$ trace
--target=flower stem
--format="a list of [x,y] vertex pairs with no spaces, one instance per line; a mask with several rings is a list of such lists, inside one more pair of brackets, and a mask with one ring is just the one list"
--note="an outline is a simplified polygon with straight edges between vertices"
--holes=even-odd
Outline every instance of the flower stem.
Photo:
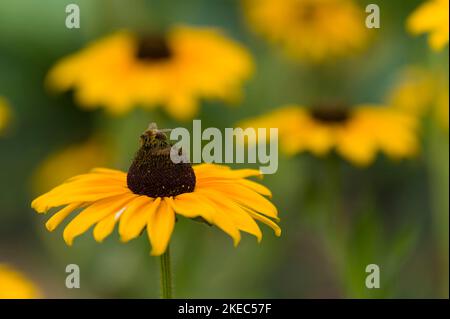
[[448,176],[449,176],[448,165],[449,160],[448,155],[448,140],[445,142],[446,137],[439,130],[435,123],[430,123],[430,118],[427,127],[428,133],[427,137],[428,141],[427,163],[430,181],[433,227],[433,235],[435,239],[437,259],[437,274],[438,278],[437,287],[440,298],[448,298],[449,292],[449,243],[449,206],[448,191],[449,187]]
[[169,246],[168,246],[165,252],[160,256],[161,274],[161,290],[162,298],[165,299],[171,299],[172,297],[172,275],[171,270],[170,253]]

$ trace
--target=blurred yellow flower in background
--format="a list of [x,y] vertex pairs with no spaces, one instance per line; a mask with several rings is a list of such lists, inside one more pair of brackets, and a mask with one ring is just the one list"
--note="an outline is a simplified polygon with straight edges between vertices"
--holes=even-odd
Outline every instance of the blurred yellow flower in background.
[[449,99],[448,80],[448,75],[436,72],[417,66],[412,66],[406,68],[400,72],[398,82],[393,87],[388,94],[387,100],[389,105],[416,116],[420,117],[430,115],[438,122],[443,129],[448,130],[449,125],[448,120]]
[[71,213],[79,208],[84,209],[65,228],[63,235],[66,244],[72,245],[74,238],[88,230],[91,226],[96,225],[93,233],[96,240],[100,242],[109,235],[120,220],[119,233],[122,241],[126,242],[138,236],[146,228],[152,247],[151,255],[161,255],[166,251],[175,225],[176,214],[189,218],[198,219],[217,226],[233,238],[235,246],[240,242],[240,230],[252,234],[260,241],[262,237],[261,231],[255,220],[262,222],[273,228],[276,234],[280,235],[281,231],[277,224],[270,219],[278,220],[276,207],[265,196],[271,196],[270,190],[258,183],[245,179],[251,176],[261,176],[260,171],[250,169],[232,170],[225,166],[210,164],[197,165],[193,167],[188,163],[174,164],[169,156],[171,147],[165,134],[155,129],[149,129],[141,137],[142,145],[127,173],[115,170],[100,168],[94,169],[90,173],[76,176],[34,200],[31,205],[38,213],[44,213],[53,208],[65,206],[50,218],[46,224],[47,230],[52,231]]
[[244,0],[244,13],[251,26],[256,32],[261,34],[274,44],[281,45],[289,55],[302,60],[306,59],[318,62],[334,57],[347,55],[364,48],[368,40],[368,30],[365,26],[365,19],[364,12],[353,0]]
[[4,131],[7,127],[10,121],[11,117],[11,112],[10,107],[6,100],[0,96],[0,137]]
[[119,32],[90,44],[87,48],[63,59],[52,68],[47,78],[49,86],[61,92],[74,87],[76,98],[80,105],[87,109],[103,107],[112,114],[122,114],[139,105],[151,108],[162,105],[170,115],[179,120],[191,119],[198,111],[199,99],[203,98],[235,101],[241,96],[241,83],[250,76],[253,68],[251,56],[242,46],[223,35],[217,28],[172,27],[166,35],[145,35],[139,36],[126,31]]
[[417,35],[428,32],[429,36],[428,41],[431,48],[436,51],[442,50],[448,43],[449,39],[449,0],[428,0],[412,13],[407,22],[407,28],[412,34]]
[[417,122],[415,117],[409,116],[393,108],[371,105],[359,105],[352,108],[345,108],[338,106],[321,106],[314,108],[308,108],[293,105],[280,108],[265,115],[239,123],[243,127],[265,128],[276,127],[279,131],[279,137],[282,151],[289,155],[293,155],[307,150],[317,156],[324,156],[335,149],[341,156],[357,166],[367,166],[374,161],[378,152],[383,152],[394,160],[414,156],[419,150],[418,140],[416,136]]
[[0,299],[27,299],[40,298],[41,294],[39,290],[33,282],[27,278],[21,273],[10,266],[5,264],[0,264]]
[[110,152],[102,141],[97,136],[84,142],[66,147],[51,154],[40,163],[33,174],[32,181],[32,188],[35,193],[41,193],[61,183],[67,179],[73,176],[87,171],[93,167],[103,166],[112,162]]

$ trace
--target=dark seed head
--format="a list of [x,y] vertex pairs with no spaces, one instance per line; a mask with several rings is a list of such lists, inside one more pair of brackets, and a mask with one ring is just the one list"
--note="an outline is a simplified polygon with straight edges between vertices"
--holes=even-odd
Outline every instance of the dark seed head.
[[315,20],[317,16],[318,12],[318,8],[315,2],[308,2],[300,4],[300,8],[298,10],[298,18],[303,22],[311,22]]
[[322,105],[319,105],[311,109],[310,113],[313,118],[318,121],[330,124],[342,124],[346,122],[350,118],[351,114],[350,110],[344,106],[337,104],[326,104]]
[[164,37],[153,35],[148,35],[142,37],[138,39],[136,54],[136,57],[140,60],[149,61],[149,62],[169,59],[172,55],[172,53],[169,45]]
[[184,193],[193,192],[196,184],[196,178],[193,169],[189,163],[175,163],[171,160],[170,153],[172,147],[163,131],[151,128],[141,135],[141,146],[136,155],[128,171],[127,178],[127,184],[129,189],[134,193],[140,195],[145,195],[151,197],[166,197],[175,196]]

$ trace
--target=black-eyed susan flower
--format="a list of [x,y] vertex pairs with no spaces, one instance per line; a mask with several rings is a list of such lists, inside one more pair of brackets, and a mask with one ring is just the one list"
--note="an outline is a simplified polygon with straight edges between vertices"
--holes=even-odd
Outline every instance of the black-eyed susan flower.
[[410,66],[401,71],[397,81],[389,92],[387,98],[388,104],[403,111],[418,117],[431,115],[444,130],[448,130],[449,124],[449,101],[448,76],[440,72],[433,71],[417,66]]
[[11,113],[9,105],[5,99],[0,96],[0,137],[9,124],[11,117]]
[[239,126],[246,127],[278,127],[281,148],[287,155],[293,155],[307,150],[317,156],[324,156],[333,150],[337,151],[341,156],[357,166],[366,166],[373,162],[378,152],[382,152],[395,159],[407,158],[416,154],[419,148],[416,133],[417,122],[415,117],[410,116],[393,108],[373,105],[361,105],[351,108],[346,108],[339,106],[321,106],[310,108],[301,107],[296,105],[291,105],[280,108],[268,114],[242,122]]
[[59,92],[74,88],[76,98],[81,106],[88,109],[102,107],[114,114],[122,114],[138,105],[150,108],[160,105],[164,107],[168,113],[177,119],[185,120],[193,117],[197,112],[199,100],[203,98],[231,101],[238,99],[241,94],[241,85],[252,73],[252,58],[244,47],[228,38],[219,29],[179,26],[171,29],[164,35],[138,35],[123,30],[93,43],[86,48],[61,60],[53,67],[48,76],[48,85]]
[[15,269],[9,265],[5,264],[0,264],[0,299],[32,299],[41,297],[41,293],[35,284],[23,274]]
[[318,62],[327,59],[339,56],[344,56],[359,51],[364,48],[368,40],[368,30],[365,26],[364,17],[364,12],[353,0],[243,0],[245,15],[251,27],[274,44],[279,45],[291,56],[302,60],[306,59]]
[[271,197],[271,191],[259,183],[247,179],[247,177],[262,175],[258,170],[248,169],[233,170],[225,166],[210,164],[192,166],[188,163],[174,164],[170,157],[171,146],[165,134],[159,130],[150,127],[141,137],[141,146],[127,173],[113,169],[97,168],[86,174],[76,176],[34,200],[31,205],[38,213],[45,213],[54,208],[61,208],[47,221],[46,226],[49,231],[53,230],[74,211],[81,210],[64,229],[63,236],[66,243],[71,246],[76,237],[95,225],[93,232],[95,239],[100,242],[110,234],[117,223],[121,240],[126,242],[138,236],[146,229],[152,248],[151,255],[161,255],[166,251],[175,225],[176,216],[199,219],[216,226],[232,237],[234,244],[238,244],[241,238],[240,230],[253,235],[260,241],[262,237],[261,231],[255,220],[259,221],[273,228],[277,237],[282,232],[274,221],[278,220],[276,207],[265,196]]
[[32,188],[34,192],[39,193],[43,192],[63,182],[67,179],[75,175],[84,173],[94,167],[104,166],[112,162],[112,154],[106,143],[101,138],[96,136],[80,143],[74,144],[54,152],[47,156],[36,168],[32,178]]
[[407,28],[412,34],[417,35],[425,33],[429,33],[428,41],[431,48],[436,51],[443,49],[449,41],[449,0],[428,0],[415,10],[408,19],[407,22]]

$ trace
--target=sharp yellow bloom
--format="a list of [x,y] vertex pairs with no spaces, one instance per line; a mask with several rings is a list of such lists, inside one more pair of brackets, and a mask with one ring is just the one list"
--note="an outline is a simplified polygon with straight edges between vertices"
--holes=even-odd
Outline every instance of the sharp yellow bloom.
[[2,133],[7,127],[10,121],[11,117],[11,113],[10,108],[6,100],[0,96],[0,135],[1,137]]
[[427,69],[415,66],[411,66],[406,68],[400,72],[399,80],[393,87],[389,93],[387,98],[388,104],[394,107],[418,117],[430,115],[437,121],[444,130],[448,130],[449,126],[448,118],[449,110],[448,74],[433,72]]
[[338,107],[327,107],[307,108],[294,105],[280,108],[266,115],[240,123],[241,127],[256,127],[260,128],[278,127],[281,148],[287,155],[293,155],[307,150],[317,156],[325,156],[333,150],[337,151],[341,156],[357,166],[367,166],[374,161],[378,152],[383,152],[392,158],[399,159],[414,156],[418,151],[419,147],[416,135],[417,122],[415,117],[409,116],[393,108],[371,105],[360,105],[350,109]]
[[75,210],[82,210],[64,229],[63,236],[66,243],[72,245],[74,238],[88,230],[91,226],[95,225],[93,233],[96,240],[100,242],[111,233],[118,222],[121,240],[126,242],[138,236],[146,229],[152,248],[151,255],[160,255],[165,252],[174,229],[177,215],[195,219],[199,219],[216,226],[232,237],[236,246],[240,240],[240,230],[255,235],[259,242],[262,238],[261,231],[255,220],[262,222],[273,228],[278,237],[281,233],[280,227],[272,220],[278,221],[277,209],[265,196],[271,196],[270,190],[258,183],[246,178],[261,175],[258,170],[247,169],[233,170],[225,166],[210,164],[203,164],[192,167],[189,163],[174,164],[170,158],[170,145],[164,133],[153,128],[146,131],[141,137],[142,145],[127,173],[115,170],[100,168],[94,169],[90,173],[76,176],[34,200],[31,205],[38,213],[46,213],[50,208],[63,207],[50,218],[46,224],[48,231],[53,230]]
[[407,21],[407,28],[412,34],[417,35],[425,33],[429,33],[428,41],[431,48],[436,51],[442,50],[449,42],[449,0],[429,0],[424,3],[414,12],[410,16]]
[[368,30],[365,26],[365,17],[364,12],[353,0],[244,0],[244,9],[247,19],[254,30],[267,38],[271,42],[284,48],[289,55],[300,60],[306,59],[318,62],[335,57],[344,56],[360,50],[365,47],[368,40]]
[[164,106],[167,112],[178,120],[191,119],[197,112],[200,98],[234,101],[240,97],[242,83],[251,75],[253,68],[251,56],[242,46],[223,35],[221,31],[211,28],[199,28],[179,26],[173,28],[165,35],[147,35],[139,36],[126,31],[116,33],[93,43],[81,51],[65,58],[55,65],[49,73],[47,81],[51,88],[61,91],[73,88],[79,104],[87,109],[101,107],[114,114],[122,114],[139,105],[151,108],[159,105]]
[[27,278],[24,275],[8,265],[4,264],[0,264],[0,299],[28,299],[39,298],[41,294],[35,284]]
[[81,143],[72,145],[51,154],[40,163],[33,175],[32,182],[33,190],[37,193],[41,193],[75,175],[83,173],[94,167],[102,166],[108,164],[111,160],[110,153],[105,145],[97,136]]

